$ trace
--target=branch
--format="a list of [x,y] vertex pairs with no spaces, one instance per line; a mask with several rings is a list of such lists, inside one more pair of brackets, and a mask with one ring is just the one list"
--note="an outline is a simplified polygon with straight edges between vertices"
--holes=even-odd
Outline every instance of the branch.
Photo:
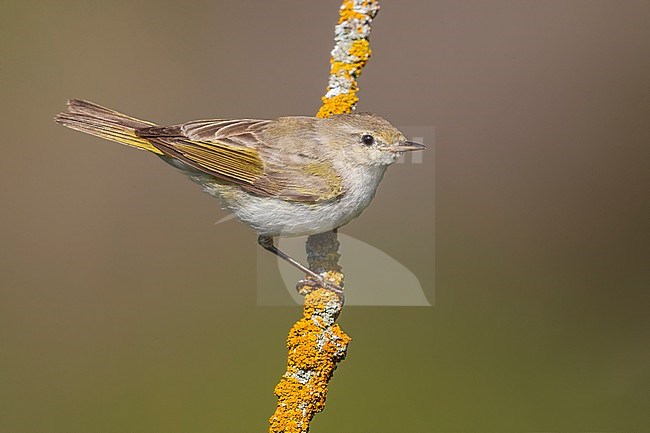
[[[345,358],[350,339],[335,322],[343,306],[342,300],[332,291],[320,288],[306,294],[302,318],[291,328],[287,340],[288,355],[287,368],[275,390],[278,401],[276,410],[270,420],[270,433],[296,433],[307,432],[313,416],[324,409],[328,385],[338,362]],[[316,116],[322,117],[353,112],[358,100],[357,94],[358,88],[357,79],[371,54],[369,44],[370,24],[379,10],[379,2],[375,0],[344,0],[340,10],[340,17],[335,30],[335,46],[331,53],[331,67],[327,92],[322,99],[323,105]],[[338,251],[339,245],[336,230],[308,237],[306,246],[309,268],[340,287],[344,285],[344,276],[338,263],[340,255]],[[309,287],[302,287],[307,292]]]

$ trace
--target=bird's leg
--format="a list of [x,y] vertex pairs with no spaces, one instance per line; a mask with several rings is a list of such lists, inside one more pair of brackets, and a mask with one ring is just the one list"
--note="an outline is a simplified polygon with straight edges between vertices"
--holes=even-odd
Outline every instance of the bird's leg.
[[313,283],[317,283],[322,287],[332,291],[337,294],[343,300],[343,292],[342,288],[325,280],[324,278],[306,267],[279,249],[274,244],[273,237],[260,235],[258,238],[258,243],[265,249],[276,255],[311,277],[316,281],[309,283],[307,282],[311,280],[301,280],[306,285],[313,285]]

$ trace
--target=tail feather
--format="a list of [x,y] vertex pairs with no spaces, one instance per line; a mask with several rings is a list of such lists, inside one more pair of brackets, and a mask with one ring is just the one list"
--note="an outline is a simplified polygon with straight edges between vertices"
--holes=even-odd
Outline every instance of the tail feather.
[[137,119],[88,101],[74,99],[68,101],[66,112],[59,113],[55,118],[56,122],[72,129],[87,133],[102,138],[162,155],[163,153],[155,147],[147,140],[135,134],[137,129],[157,126],[153,123]]

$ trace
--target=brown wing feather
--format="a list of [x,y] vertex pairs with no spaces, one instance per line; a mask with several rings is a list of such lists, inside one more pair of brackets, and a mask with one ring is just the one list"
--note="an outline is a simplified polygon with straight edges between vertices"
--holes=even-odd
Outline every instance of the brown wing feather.
[[[193,121],[185,124],[166,127],[143,128],[136,131],[139,136],[147,139],[164,154],[180,160],[192,167],[226,181],[234,183],[246,190],[261,196],[278,197],[286,200],[304,202],[317,202],[331,200],[342,194],[341,181],[327,161],[320,160],[322,153],[316,149],[305,152],[279,152],[278,147],[286,149],[278,140],[300,140],[298,146],[312,147],[319,146],[315,137],[295,137],[285,134],[268,134],[268,128],[277,128],[279,122],[293,118],[282,118],[277,121],[244,119],[217,119]],[[276,141],[269,140],[269,136],[276,138]],[[303,127],[298,131],[304,135]],[[293,131],[297,128],[289,128],[288,131]]]
[[211,142],[217,140],[232,138],[242,135],[258,132],[263,128],[273,122],[269,120],[237,119],[212,119],[210,120],[200,120],[188,122],[180,126],[182,132],[188,139],[199,141],[207,141]]

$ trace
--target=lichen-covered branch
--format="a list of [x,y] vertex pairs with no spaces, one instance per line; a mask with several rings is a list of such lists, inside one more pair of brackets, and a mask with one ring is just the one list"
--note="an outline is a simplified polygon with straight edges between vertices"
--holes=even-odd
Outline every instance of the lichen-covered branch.
[[[274,390],[278,400],[276,411],[270,419],[270,433],[306,433],[313,416],[324,409],[328,384],[338,363],[345,357],[350,339],[335,322],[343,306],[343,299],[333,292],[322,288],[310,291],[305,287],[308,293],[305,297],[303,316],[290,330],[287,340],[288,353],[287,370]],[[357,94],[358,89],[357,80],[371,53],[369,44],[370,24],[379,10],[379,2],[375,0],[344,0],[340,10],[340,17],[335,30],[335,46],[331,53],[331,67],[327,91],[323,99],[323,104],[317,116],[322,117],[353,112],[358,100]],[[338,241],[336,231],[309,236],[306,246],[309,266],[314,271],[341,288],[344,284],[344,276],[339,265]]]
[[347,0],[341,5],[339,21],[335,29],[335,46],[331,53],[329,82],[326,94],[322,99],[323,104],[317,115],[319,117],[327,117],[334,114],[343,114],[353,111],[358,101],[358,89],[357,79],[371,54],[369,43],[370,25],[379,10],[379,1]]

